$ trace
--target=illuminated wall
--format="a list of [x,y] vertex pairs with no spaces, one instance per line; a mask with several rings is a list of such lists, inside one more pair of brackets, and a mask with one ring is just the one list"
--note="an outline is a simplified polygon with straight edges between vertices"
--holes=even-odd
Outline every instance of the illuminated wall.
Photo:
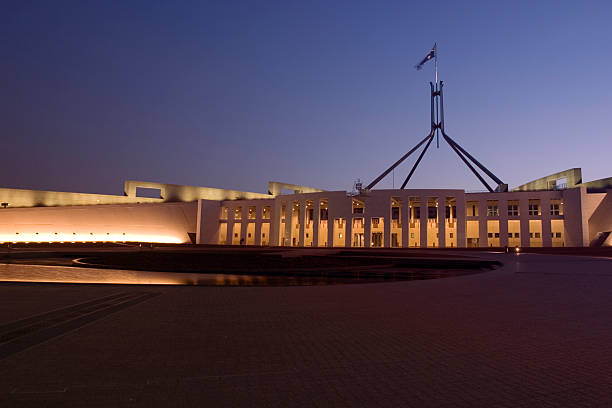
[[0,209],[0,242],[124,242],[191,243],[190,232],[195,239],[198,202],[186,203],[134,204],[85,206]]

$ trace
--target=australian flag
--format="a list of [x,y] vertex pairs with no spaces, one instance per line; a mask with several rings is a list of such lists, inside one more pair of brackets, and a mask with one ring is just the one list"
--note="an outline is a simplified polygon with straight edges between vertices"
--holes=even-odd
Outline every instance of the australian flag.
[[421,62],[417,65],[414,67],[418,70],[420,70],[422,69],[424,64],[430,60],[436,57],[436,44],[434,44],[434,45]]

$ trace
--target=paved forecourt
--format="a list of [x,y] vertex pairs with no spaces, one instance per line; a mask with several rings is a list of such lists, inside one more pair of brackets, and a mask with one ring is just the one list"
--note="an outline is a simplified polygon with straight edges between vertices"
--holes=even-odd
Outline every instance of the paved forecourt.
[[506,263],[503,268],[480,274],[436,280],[306,287],[223,287],[19,284],[0,284],[0,406],[275,406],[340,406],[423,407],[612,406],[612,259],[526,254],[517,255],[491,254]]

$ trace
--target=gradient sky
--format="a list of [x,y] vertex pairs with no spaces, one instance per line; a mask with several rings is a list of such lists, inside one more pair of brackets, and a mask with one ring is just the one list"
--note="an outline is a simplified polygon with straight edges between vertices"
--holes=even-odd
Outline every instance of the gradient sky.
[[[0,117],[3,135],[0,186],[7,187],[121,194],[124,180],[131,179],[265,192],[269,179],[336,190],[350,190],[358,177],[367,184],[429,132],[429,81],[433,80],[433,62],[420,71],[413,69],[437,40],[439,49],[440,78],[445,81],[446,132],[512,187],[532,179],[573,167],[582,167],[585,181],[612,176],[612,83],[612,2],[535,1],[243,1],[21,1],[3,2],[0,8]],[[430,148],[408,187],[484,189],[448,146],[441,142],[440,149]],[[399,187],[417,155],[395,171],[395,186]],[[390,174],[378,188],[391,188],[394,180]]]

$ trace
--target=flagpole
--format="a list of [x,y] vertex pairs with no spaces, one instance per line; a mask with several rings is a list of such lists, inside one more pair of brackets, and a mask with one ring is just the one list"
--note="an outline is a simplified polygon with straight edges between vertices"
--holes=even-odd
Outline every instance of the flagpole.
[[435,79],[436,87],[437,89],[438,81],[438,57],[437,59],[438,54],[437,47],[437,43],[434,44],[434,49],[435,67]]
[[[437,93],[438,91],[438,56],[437,43],[434,43],[435,75],[435,89]],[[438,102],[439,96],[436,96],[436,123],[438,123]],[[439,129],[436,129],[436,145],[438,149],[439,147]]]

